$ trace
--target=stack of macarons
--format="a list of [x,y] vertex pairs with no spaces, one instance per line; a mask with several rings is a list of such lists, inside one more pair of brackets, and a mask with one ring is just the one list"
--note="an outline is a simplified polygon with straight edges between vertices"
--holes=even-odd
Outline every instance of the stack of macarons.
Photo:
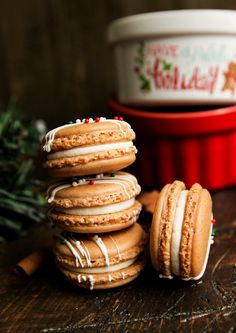
[[141,204],[135,199],[141,190],[136,178],[132,175],[121,170],[134,162],[137,151],[133,143],[135,135],[129,124],[121,118],[107,119],[103,117],[97,117],[75,121],[54,129],[47,133],[43,142],[43,148],[47,156],[44,165],[54,182],[49,186],[47,193],[47,199],[50,206],[48,216],[52,223],[60,228],[62,232],[56,239],[54,250],[56,264],[69,281],[79,287],[94,289],[106,289],[123,285],[133,280],[138,276],[145,264],[144,250],[146,241],[146,234],[137,222],[141,209]]

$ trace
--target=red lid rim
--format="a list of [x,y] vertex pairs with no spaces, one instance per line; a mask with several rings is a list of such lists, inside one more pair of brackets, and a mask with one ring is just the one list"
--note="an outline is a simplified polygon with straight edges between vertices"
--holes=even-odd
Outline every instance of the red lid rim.
[[236,111],[236,105],[229,106],[217,108],[218,109],[210,110],[197,111],[170,113],[169,111],[168,113],[162,112],[152,112],[138,109],[121,104],[114,99],[115,98],[110,97],[108,102],[109,104],[113,109],[120,110],[120,112],[124,112],[129,115],[132,116],[143,118],[143,117],[153,119],[153,118],[160,119],[187,119],[200,118],[217,117],[228,114],[235,113]]

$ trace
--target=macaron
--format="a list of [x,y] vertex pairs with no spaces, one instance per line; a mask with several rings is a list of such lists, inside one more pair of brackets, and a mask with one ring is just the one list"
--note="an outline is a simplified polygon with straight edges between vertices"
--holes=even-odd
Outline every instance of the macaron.
[[52,222],[60,228],[71,232],[86,233],[101,233],[114,231],[129,227],[138,219],[141,209],[141,204],[134,198],[140,193],[141,189],[134,176],[126,172],[117,172],[110,174],[98,174],[94,176],[89,176],[85,178],[76,178],[56,183],[49,187],[47,197],[48,203],[52,206],[47,215]]
[[199,280],[203,275],[206,268],[211,244],[213,243],[212,234],[212,226],[214,222],[212,212],[212,201],[209,192],[196,182],[188,191],[182,181],[175,181],[171,184],[167,184],[161,191],[156,204],[151,226],[150,237],[150,248],[151,260],[154,267],[159,273],[159,277],[171,279],[175,276],[179,276],[182,280]]
[[107,119],[102,117],[79,120],[78,118],[75,123],[70,123],[54,129],[47,133],[43,141],[43,149],[46,153],[46,161],[43,166],[48,170],[49,175],[53,177],[60,178],[88,175],[105,172],[113,172],[125,168],[135,161],[137,149],[133,144],[135,137],[135,133],[127,122],[123,121],[123,118]]
[[78,287],[90,289],[108,289],[124,285],[135,279],[139,275],[145,264],[145,258],[144,251],[146,240],[145,232],[139,224],[137,222],[129,228],[109,234],[97,234],[93,235],[83,234],[63,233],[56,241],[54,248],[55,259],[58,267],[65,276],[70,282]]

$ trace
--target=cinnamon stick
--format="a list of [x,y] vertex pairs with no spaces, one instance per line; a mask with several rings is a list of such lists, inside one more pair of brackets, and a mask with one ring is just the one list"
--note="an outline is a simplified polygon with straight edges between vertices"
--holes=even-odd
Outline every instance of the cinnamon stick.
[[138,198],[138,199],[143,206],[143,209],[148,212],[152,214],[154,213],[155,204],[157,199],[159,195],[159,192],[156,190],[154,190],[150,192],[145,192],[141,194]]
[[45,248],[36,251],[30,254],[26,257],[19,261],[16,265],[13,270],[14,273],[21,276],[30,276],[38,270],[43,264],[48,257],[49,255],[49,250]]

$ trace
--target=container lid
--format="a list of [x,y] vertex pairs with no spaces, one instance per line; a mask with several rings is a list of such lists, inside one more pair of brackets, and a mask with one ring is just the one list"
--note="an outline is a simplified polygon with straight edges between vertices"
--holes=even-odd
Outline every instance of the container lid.
[[172,11],[154,12],[130,16],[118,19],[109,24],[107,38],[109,43],[114,43],[125,40],[142,38],[145,37],[161,36],[165,35],[190,34],[236,34],[236,10],[178,10],[176,11]]

